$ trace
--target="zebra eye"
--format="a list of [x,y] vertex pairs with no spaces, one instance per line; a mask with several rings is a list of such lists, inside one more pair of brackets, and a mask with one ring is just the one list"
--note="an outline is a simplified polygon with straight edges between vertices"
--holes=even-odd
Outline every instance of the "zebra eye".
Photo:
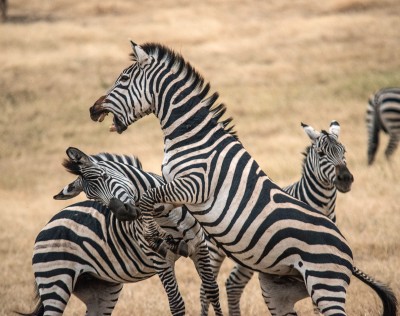
[[125,82],[129,80],[130,76],[127,74],[123,74],[122,76],[121,74],[120,81],[121,82]]
[[100,178],[104,180],[107,180],[109,177],[107,173],[105,172],[101,174]]

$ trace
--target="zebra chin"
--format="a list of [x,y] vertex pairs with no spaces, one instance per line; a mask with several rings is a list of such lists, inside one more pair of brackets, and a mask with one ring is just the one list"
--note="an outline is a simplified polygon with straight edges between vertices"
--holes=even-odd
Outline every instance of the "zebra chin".
[[130,203],[124,203],[120,200],[116,198],[112,198],[109,203],[108,207],[114,214],[118,220],[123,221],[134,221],[141,216],[141,213],[139,208]]

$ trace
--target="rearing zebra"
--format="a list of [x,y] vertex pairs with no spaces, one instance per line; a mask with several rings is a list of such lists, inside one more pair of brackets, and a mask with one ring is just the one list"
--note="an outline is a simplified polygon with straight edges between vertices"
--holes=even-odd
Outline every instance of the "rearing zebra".
[[379,134],[380,130],[389,135],[389,141],[385,151],[385,155],[388,160],[393,153],[394,153],[400,140],[400,88],[383,88],[375,93],[374,95],[369,98],[366,115],[366,121],[368,132],[368,164],[370,165],[374,162],[375,156],[379,143]]
[[[140,219],[130,223],[119,221],[104,205],[91,201],[85,201],[67,207],[53,217],[36,238],[32,262],[38,293],[38,303],[32,315],[62,315],[72,292],[85,303],[87,308],[87,315],[111,315],[116,304],[124,283],[139,282],[158,274],[167,294],[170,305],[170,310],[173,315],[185,315],[185,306],[175,278],[174,263],[180,256],[173,255],[165,259],[149,248],[143,237],[143,226]],[[160,177],[143,171],[139,161],[132,157],[104,153],[99,155],[89,156],[74,148],[69,148],[67,152],[69,159],[63,163],[68,170],[80,176],[53,198],[58,199],[71,199],[83,191],[89,196],[99,189],[93,180],[89,183],[85,180],[99,177],[110,184],[117,180],[119,189],[111,193],[102,190],[101,200],[110,199],[115,206],[123,211],[130,208],[131,199],[137,200],[144,191],[164,183]],[[211,270],[208,250],[202,229],[192,216],[181,208],[165,208],[156,221],[175,238],[184,239],[189,245],[188,252],[195,265],[203,284],[206,288],[207,296],[212,302],[216,315],[222,315],[219,300],[219,291]],[[119,180],[125,167],[130,170],[130,180],[123,183]],[[122,204],[114,196],[124,199],[126,203]],[[129,191],[129,196],[123,195]]]
[[[267,305],[273,314],[279,314],[279,306],[272,305],[282,299],[282,293],[268,287],[269,275],[302,277],[303,281],[302,294],[307,292],[323,315],[345,315],[345,298],[353,268],[352,252],[347,242],[334,223],[310,206],[290,196],[269,179],[227,126],[231,120],[219,121],[226,110],[223,105],[213,106],[219,96],[215,93],[208,97],[210,86],[180,55],[159,44],[147,44],[140,46],[132,43],[134,63],[125,69],[105,96],[101,97],[90,109],[91,118],[95,121],[102,121],[109,112],[114,116],[112,130],[121,133],[131,124],[151,112],[158,118],[164,137],[164,156],[162,172],[167,184],[148,191],[140,198],[139,206],[144,224],[144,235],[154,249],[163,253],[174,246],[153,218],[156,212],[154,205],[160,203],[171,203],[188,209],[210,237],[226,255],[242,265],[259,272],[260,280],[272,301]],[[395,315],[396,301],[391,301],[390,310],[385,309],[386,315]]]
[[[300,180],[288,186],[283,188],[283,190],[298,199],[312,206],[317,210],[335,222],[336,220],[335,210],[337,191],[344,193],[350,191],[353,180],[353,177],[346,165],[345,152],[345,148],[338,140],[340,129],[340,124],[336,121],[332,121],[330,125],[329,132],[323,131],[319,132],[315,130],[310,126],[302,123],[302,127],[311,140],[311,145],[306,148],[302,171],[302,175]],[[240,315],[240,299],[245,287],[255,272],[238,264],[236,264],[225,283],[228,301],[229,315]],[[208,247],[210,251],[211,263],[213,269],[216,276],[218,275],[220,268],[225,258],[225,254],[216,247],[213,243],[208,240]],[[203,289],[201,289],[202,315],[208,315],[208,304]]]

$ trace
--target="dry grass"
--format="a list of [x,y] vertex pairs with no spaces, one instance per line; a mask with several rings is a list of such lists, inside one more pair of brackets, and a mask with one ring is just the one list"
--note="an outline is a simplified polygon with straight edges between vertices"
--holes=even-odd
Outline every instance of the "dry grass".
[[[340,227],[353,248],[356,265],[371,275],[389,284],[400,298],[400,236],[397,230],[400,226],[400,151],[389,166],[383,158],[382,149],[374,167],[366,167],[366,133],[364,115],[368,96],[382,86],[400,86],[400,38],[398,34],[400,2],[396,0],[375,1],[371,0],[219,1],[156,0],[144,1],[64,1],[10,1],[9,22],[0,25],[1,64],[0,69],[0,106],[2,113],[0,120],[0,195],[2,208],[0,218],[0,315],[10,315],[12,310],[26,310],[30,308],[33,277],[30,263],[34,238],[52,215],[68,203],[51,200],[52,196],[72,178],[59,165],[68,146],[76,146],[90,153],[105,151],[137,154],[143,161],[146,169],[159,173],[162,156],[161,132],[155,119],[151,116],[137,123],[121,136],[109,135],[106,124],[95,124],[89,120],[88,108],[108,87],[122,68],[129,64],[129,38],[137,42],[156,41],[169,45],[182,53],[204,76],[220,94],[234,120],[241,141],[269,175],[279,184],[287,184],[299,177],[302,151],[309,141],[299,126],[301,120],[319,129],[326,128],[333,118],[342,124],[342,142],[347,146],[349,166],[355,176],[355,182],[351,193],[339,196],[337,209]],[[137,284],[126,286],[114,315],[169,315],[167,300],[157,277]],[[350,286],[347,305],[349,315],[378,315],[379,299],[365,286],[355,279]],[[199,314],[198,281],[190,261],[180,260],[177,272],[189,315]],[[252,280],[243,297],[243,315],[269,314],[262,302],[256,280]],[[74,298],[69,305],[67,315],[81,315],[85,311],[83,305]],[[232,264],[227,261],[219,278],[223,307],[226,312],[226,299],[222,284]],[[300,315],[310,315],[310,303],[305,301],[298,305]]]

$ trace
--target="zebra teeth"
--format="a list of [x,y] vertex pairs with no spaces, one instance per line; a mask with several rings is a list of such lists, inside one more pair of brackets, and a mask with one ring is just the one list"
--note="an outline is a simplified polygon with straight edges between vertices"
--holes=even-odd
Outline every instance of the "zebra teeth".
[[104,118],[108,115],[108,112],[102,112],[99,117],[98,120],[98,122],[103,122]]
[[117,128],[116,128],[115,124],[113,124],[109,127],[109,131],[112,132],[117,132]]

